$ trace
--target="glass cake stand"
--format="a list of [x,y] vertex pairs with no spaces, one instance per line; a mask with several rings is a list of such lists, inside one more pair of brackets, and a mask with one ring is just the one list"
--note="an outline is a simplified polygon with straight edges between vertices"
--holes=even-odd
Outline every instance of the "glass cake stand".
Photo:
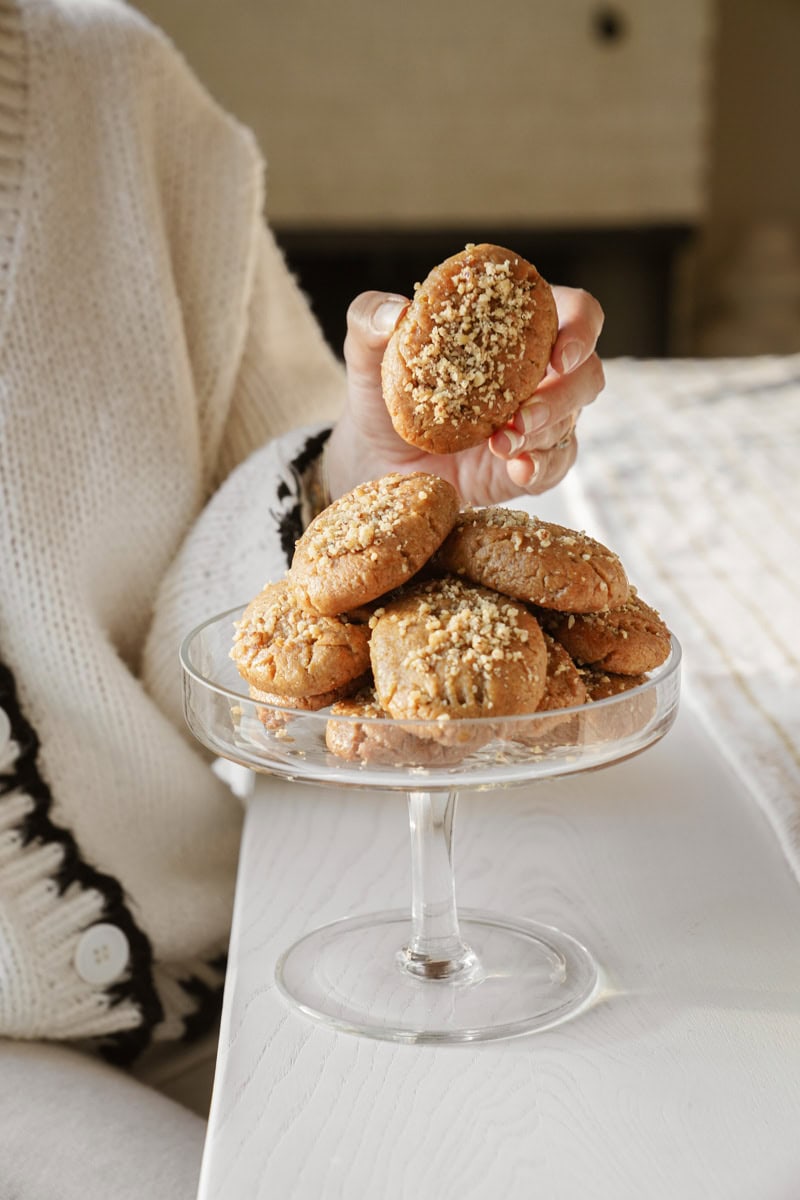
[[309,932],[282,954],[275,972],[282,993],[306,1015],[342,1030],[392,1041],[446,1043],[506,1038],[555,1026],[586,1008],[598,988],[599,972],[593,955],[567,932],[525,919],[456,907],[452,850],[458,789],[497,789],[592,770],[636,755],[659,740],[673,723],[678,709],[681,650],[674,638],[669,659],[642,684],[612,698],[569,709],[503,718],[441,722],[349,717],[268,706],[252,698],[229,656],[235,624],[244,607],[212,617],[187,636],[181,647],[185,717],[195,737],[217,755],[256,771],[309,783],[404,793],[408,799],[411,839],[411,909],[347,917]]

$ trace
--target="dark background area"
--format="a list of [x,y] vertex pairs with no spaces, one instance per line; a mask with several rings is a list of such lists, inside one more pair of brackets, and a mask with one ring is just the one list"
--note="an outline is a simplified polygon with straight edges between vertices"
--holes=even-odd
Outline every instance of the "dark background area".
[[604,356],[660,357],[669,353],[672,283],[681,249],[688,242],[690,231],[677,228],[532,232],[532,230],[489,227],[470,230],[350,232],[276,229],[276,236],[333,349],[340,356],[345,333],[345,314],[350,301],[361,291],[376,289],[410,295],[415,282],[421,282],[434,265],[463,248],[466,240],[484,241],[506,246],[531,261],[549,282],[583,287],[602,300],[607,319],[599,349]]
[[[435,264],[470,242],[494,241],[528,257],[551,282],[585,287],[601,301],[607,317],[600,345],[603,356],[732,356],[800,352],[800,69],[800,0],[511,0],[487,8],[480,0],[399,6],[380,0],[343,0],[335,6],[315,6],[314,0],[133,0],[172,37],[218,102],[253,130],[267,158],[267,216],[336,353],[341,352],[347,305],[360,291],[375,289],[408,294]],[[458,104],[476,94],[485,98],[482,109],[466,104],[488,148],[506,145],[504,118],[509,103],[530,103],[526,137],[537,153],[490,156],[499,175],[470,166],[473,126],[455,121]],[[530,87],[516,88],[519,70],[503,77],[503,62],[525,55],[535,76]],[[416,56],[409,42],[409,11],[416,14],[426,53]],[[419,185],[410,188],[409,153],[421,135]],[[522,167],[547,162],[545,200],[538,193],[538,175]],[[493,63],[493,78],[476,80],[474,66]],[[430,95],[429,122],[414,98]],[[537,102],[541,77],[550,90],[545,105]],[[432,138],[449,152],[432,160]],[[442,69],[433,77],[426,67],[435,59]]]

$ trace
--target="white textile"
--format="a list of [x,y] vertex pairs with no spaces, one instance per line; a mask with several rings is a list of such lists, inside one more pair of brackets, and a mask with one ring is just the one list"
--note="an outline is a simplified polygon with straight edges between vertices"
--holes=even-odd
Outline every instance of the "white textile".
[[771,821],[795,873],[800,879],[800,648],[796,642],[800,601],[800,355],[733,360],[608,362],[606,393],[583,414],[579,427],[580,453],[577,467],[565,484],[576,520],[619,553],[642,597],[660,610],[684,647],[684,684],[712,733]]

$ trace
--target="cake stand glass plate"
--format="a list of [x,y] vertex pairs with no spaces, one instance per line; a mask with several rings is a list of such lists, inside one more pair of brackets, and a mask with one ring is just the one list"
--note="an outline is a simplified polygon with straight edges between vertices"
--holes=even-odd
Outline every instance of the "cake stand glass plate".
[[348,917],[307,933],[283,953],[275,971],[283,995],[309,1016],[346,1031],[393,1041],[446,1043],[510,1037],[554,1026],[586,1008],[597,991],[600,972],[592,954],[567,932],[518,917],[456,908],[452,837],[458,792],[517,786],[599,768],[642,752],[665,735],[678,713],[681,647],[673,637],[670,657],[642,684],[613,697],[577,707],[512,717],[446,721],[405,721],[337,715],[271,706],[251,697],[230,656],[235,622],[242,616],[243,606],[212,617],[187,636],[180,649],[185,717],[194,736],[215,754],[259,772],[329,786],[405,793],[408,803],[411,839],[411,902],[408,911],[388,911]]

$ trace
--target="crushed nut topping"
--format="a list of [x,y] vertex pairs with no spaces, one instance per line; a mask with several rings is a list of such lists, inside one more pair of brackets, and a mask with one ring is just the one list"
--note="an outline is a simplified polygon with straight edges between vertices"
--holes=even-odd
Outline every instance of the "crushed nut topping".
[[[302,540],[305,553],[310,560],[338,557],[347,554],[366,551],[397,533],[399,526],[409,513],[408,489],[410,477],[395,473],[361,485],[329,506],[307,529]],[[423,489],[418,492],[419,500],[425,502],[430,494]],[[373,561],[378,557],[372,554]]]
[[490,674],[503,662],[519,661],[524,657],[521,648],[529,641],[529,632],[520,623],[521,610],[519,605],[452,582],[440,581],[430,587],[430,598],[423,595],[416,612],[392,615],[401,637],[405,636],[410,628],[423,624],[427,635],[426,644],[411,648],[403,661],[403,668],[424,673],[442,669],[445,676],[457,676],[466,664],[475,672]]
[[[427,314],[431,323],[430,336],[420,348],[413,348],[407,340],[402,354],[412,379],[406,385],[414,403],[415,411],[436,424],[457,423],[472,419],[501,400],[507,401],[508,390],[504,382],[506,362],[519,362],[525,354],[525,335],[535,309],[535,279],[515,279],[511,258],[501,262],[482,260],[467,262],[451,277],[452,294],[437,307],[430,306]],[[480,404],[475,403],[475,392],[480,393]]]
[[252,606],[235,626],[234,642],[231,655],[242,667],[249,668],[268,661],[273,657],[275,647],[294,646],[311,648],[330,640],[334,629],[350,624],[348,616],[326,617],[300,604],[299,598],[288,589],[274,589],[262,603]]

